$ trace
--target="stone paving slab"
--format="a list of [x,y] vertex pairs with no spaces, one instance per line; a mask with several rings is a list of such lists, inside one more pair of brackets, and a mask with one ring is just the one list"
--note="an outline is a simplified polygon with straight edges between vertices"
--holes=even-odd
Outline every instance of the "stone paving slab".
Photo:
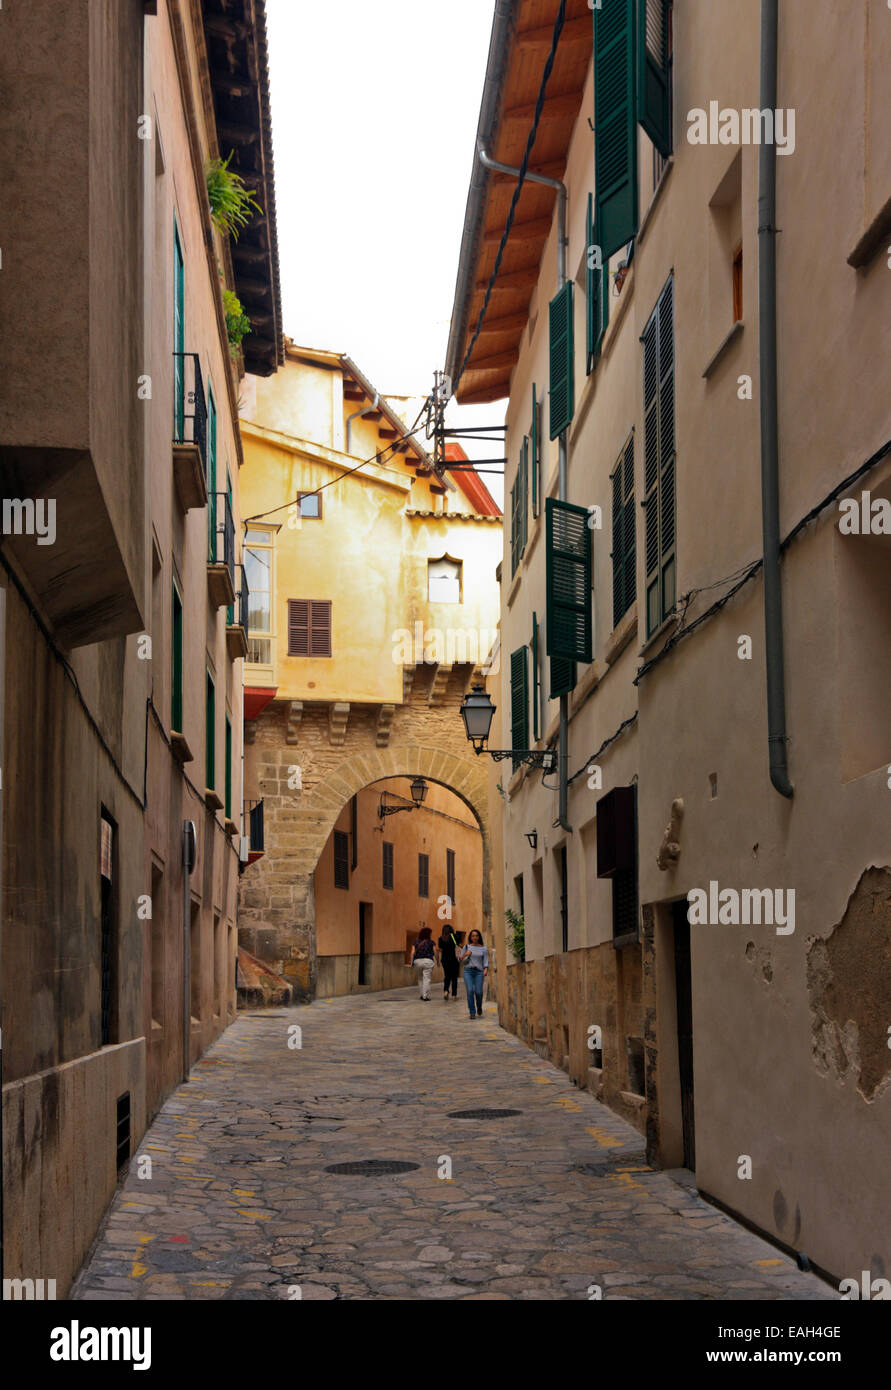
[[[461,1002],[422,1004],[413,990],[324,1000],[298,1008],[241,1014],[167,1101],[144,1137],[71,1296],[77,1299],[545,1300],[602,1298],[632,1300],[830,1300],[838,1294],[668,1174],[648,1168],[641,1135],[497,1024],[494,1005],[472,1023]],[[369,1176],[326,1173],[327,1166],[372,1159],[418,1165],[405,1173]],[[519,1115],[457,1120],[447,1112],[479,1108],[515,1109]],[[301,1030],[301,1047],[288,1046],[294,1024]]]

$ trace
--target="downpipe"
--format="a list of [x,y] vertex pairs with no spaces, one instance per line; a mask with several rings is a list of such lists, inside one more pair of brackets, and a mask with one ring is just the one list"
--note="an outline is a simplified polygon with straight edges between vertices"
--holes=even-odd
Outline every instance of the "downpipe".
[[[527,171],[526,180],[554,188],[557,193],[557,289],[562,289],[566,282],[566,227],[567,187],[561,180]],[[569,695],[565,692],[560,698],[559,729],[559,792],[557,825],[568,831],[572,830],[567,821],[568,811],[568,751]],[[567,431],[562,431],[558,438],[558,499],[567,501]],[[477,141],[477,153],[479,161],[486,169],[516,177],[520,175],[520,169],[494,160],[487,153],[481,141]]]
[[[779,502],[776,251],[776,146],[773,141],[759,145],[758,248],[760,415],[765,633],[769,770],[772,785],[784,797],[791,798],[795,792],[788,776]],[[776,111],[778,84],[778,0],[761,0],[760,109]]]

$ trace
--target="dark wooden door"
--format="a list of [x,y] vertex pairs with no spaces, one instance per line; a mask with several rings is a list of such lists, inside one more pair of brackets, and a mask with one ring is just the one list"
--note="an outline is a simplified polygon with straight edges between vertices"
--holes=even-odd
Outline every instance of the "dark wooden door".
[[687,905],[684,901],[674,905],[674,954],[677,1012],[678,1053],[681,1097],[684,1166],[695,1172],[694,1084],[693,1069],[692,977],[691,972],[690,926],[687,917]]
[[359,901],[359,947],[358,970],[358,985],[366,985],[366,903]]

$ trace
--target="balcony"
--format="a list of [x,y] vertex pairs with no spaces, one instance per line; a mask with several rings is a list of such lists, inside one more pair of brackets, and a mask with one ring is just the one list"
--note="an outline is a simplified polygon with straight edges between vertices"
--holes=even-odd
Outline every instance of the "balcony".
[[226,639],[228,656],[233,660],[246,657],[248,653],[249,588],[245,566],[239,566],[240,584],[235,604],[229,608],[227,616]]
[[227,493],[210,494],[208,520],[208,592],[211,603],[214,608],[233,606],[235,598],[235,547],[234,524],[230,501]]
[[207,409],[199,356],[191,353],[174,353],[174,395],[173,460],[174,482],[180,505],[184,512],[207,504],[206,472],[207,452]]
[[262,798],[257,800],[246,800],[243,804],[242,824],[243,828],[242,845],[240,858],[243,864],[253,863],[264,854],[264,803]]

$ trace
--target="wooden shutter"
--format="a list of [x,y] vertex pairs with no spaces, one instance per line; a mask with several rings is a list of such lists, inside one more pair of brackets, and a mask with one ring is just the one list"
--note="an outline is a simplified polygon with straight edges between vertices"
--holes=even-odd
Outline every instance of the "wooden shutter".
[[[527,648],[523,646],[512,652],[510,669],[511,685],[511,730],[512,736],[511,747],[515,750],[526,750],[528,746],[528,687]],[[514,771],[519,765],[518,760],[513,759]]]
[[208,671],[206,675],[206,717],[205,740],[206,767],[205,772],[205,787],[211,789],[215,788],[215,691],[213,681]]
[[576,684],[577,674],[576,664],[562,657],[551,656],[549,660],[549,696],[552,700],[571,691]]
[[674,608],[676,563],[675,546],[675,449],[673,281],[670,277],[643,334],[644,410],[644,485],[647,636],[651,635]]
[[418,896],[425,898],[429,896],[429,856],[423,853],[419,853],[418,858]]
[[511,488],[511,529],[510,534],[511,556],[511,576],[515,574],[518,567],[520,551],[519,542],[519,489],[520,480],[519,476],[520,468],[519,462],[517,474]]
[[617,626],[619,621],[632,605],[636,595],[636,547],[634,501],[634,435],[632,434],[618,460],[612,476],[612,541],[613,587],[613,627]]
[[382,885],[384,889],[392,890],[394,885],[394,847],[393,842],[382,841]]
[[312,600],[310,604],[310,655],[315,656],[330,657],[332,652],[331,635],[331,601],[324,601]]
[[662,156],[667,158],[671,152],[671,128],[669,50],[669,0],[637,0],[637,84],[638,120]]
[[525,551],[528,535],[528,482],[529,460],[529,436],[524,436],[521,454],[520,467],[520,552],[521,556]]
[[447,895],[453,907],[456,901],[455,892],[455,874],[456,856],[454,850],[446,849],[446,858]]
[[172,597],[172,686],[171,709],[171,726],[174,731],[183,733],[183,611],[181,599],[174,585]]
[[288,654],[294,656],[330,657],[332,653],[331,632],[332,601],[322,600],[288,600]]
[[334,887],[341,889],[349,889],[349,835],[345,832],[335,830],[333,836],[334,866]]
[[602,6],[593,10],[594,37],[595,177],[596,224],[605,261],[636,234],[638,210],[637,165],[637,132],[635,108],[635,0],[603,0]]
[[533,742],[538,740],[541,732],[540,725],[540,690],[541,684],[540,677],[538,628],[537,613],[533,611],[532,620],[532,633],[530,645],[532,672],[532,712]]
[[546,504],[547,651],[550,656],[562,657],[568,661],[590,663],[592,659],[591,539],[586,508],[548,497]]
[[550,371],[550,438],[555,439],[568,427],[572,420],[574,411],[574,349],[573,326],[573,282],[568,280],[551,301],[549,307]]
[[537,388],[533,382],[532,391],[531,455],[531,504],[533,517],[537,517],[539,513],[540,469],[540,410],[537,398]]

